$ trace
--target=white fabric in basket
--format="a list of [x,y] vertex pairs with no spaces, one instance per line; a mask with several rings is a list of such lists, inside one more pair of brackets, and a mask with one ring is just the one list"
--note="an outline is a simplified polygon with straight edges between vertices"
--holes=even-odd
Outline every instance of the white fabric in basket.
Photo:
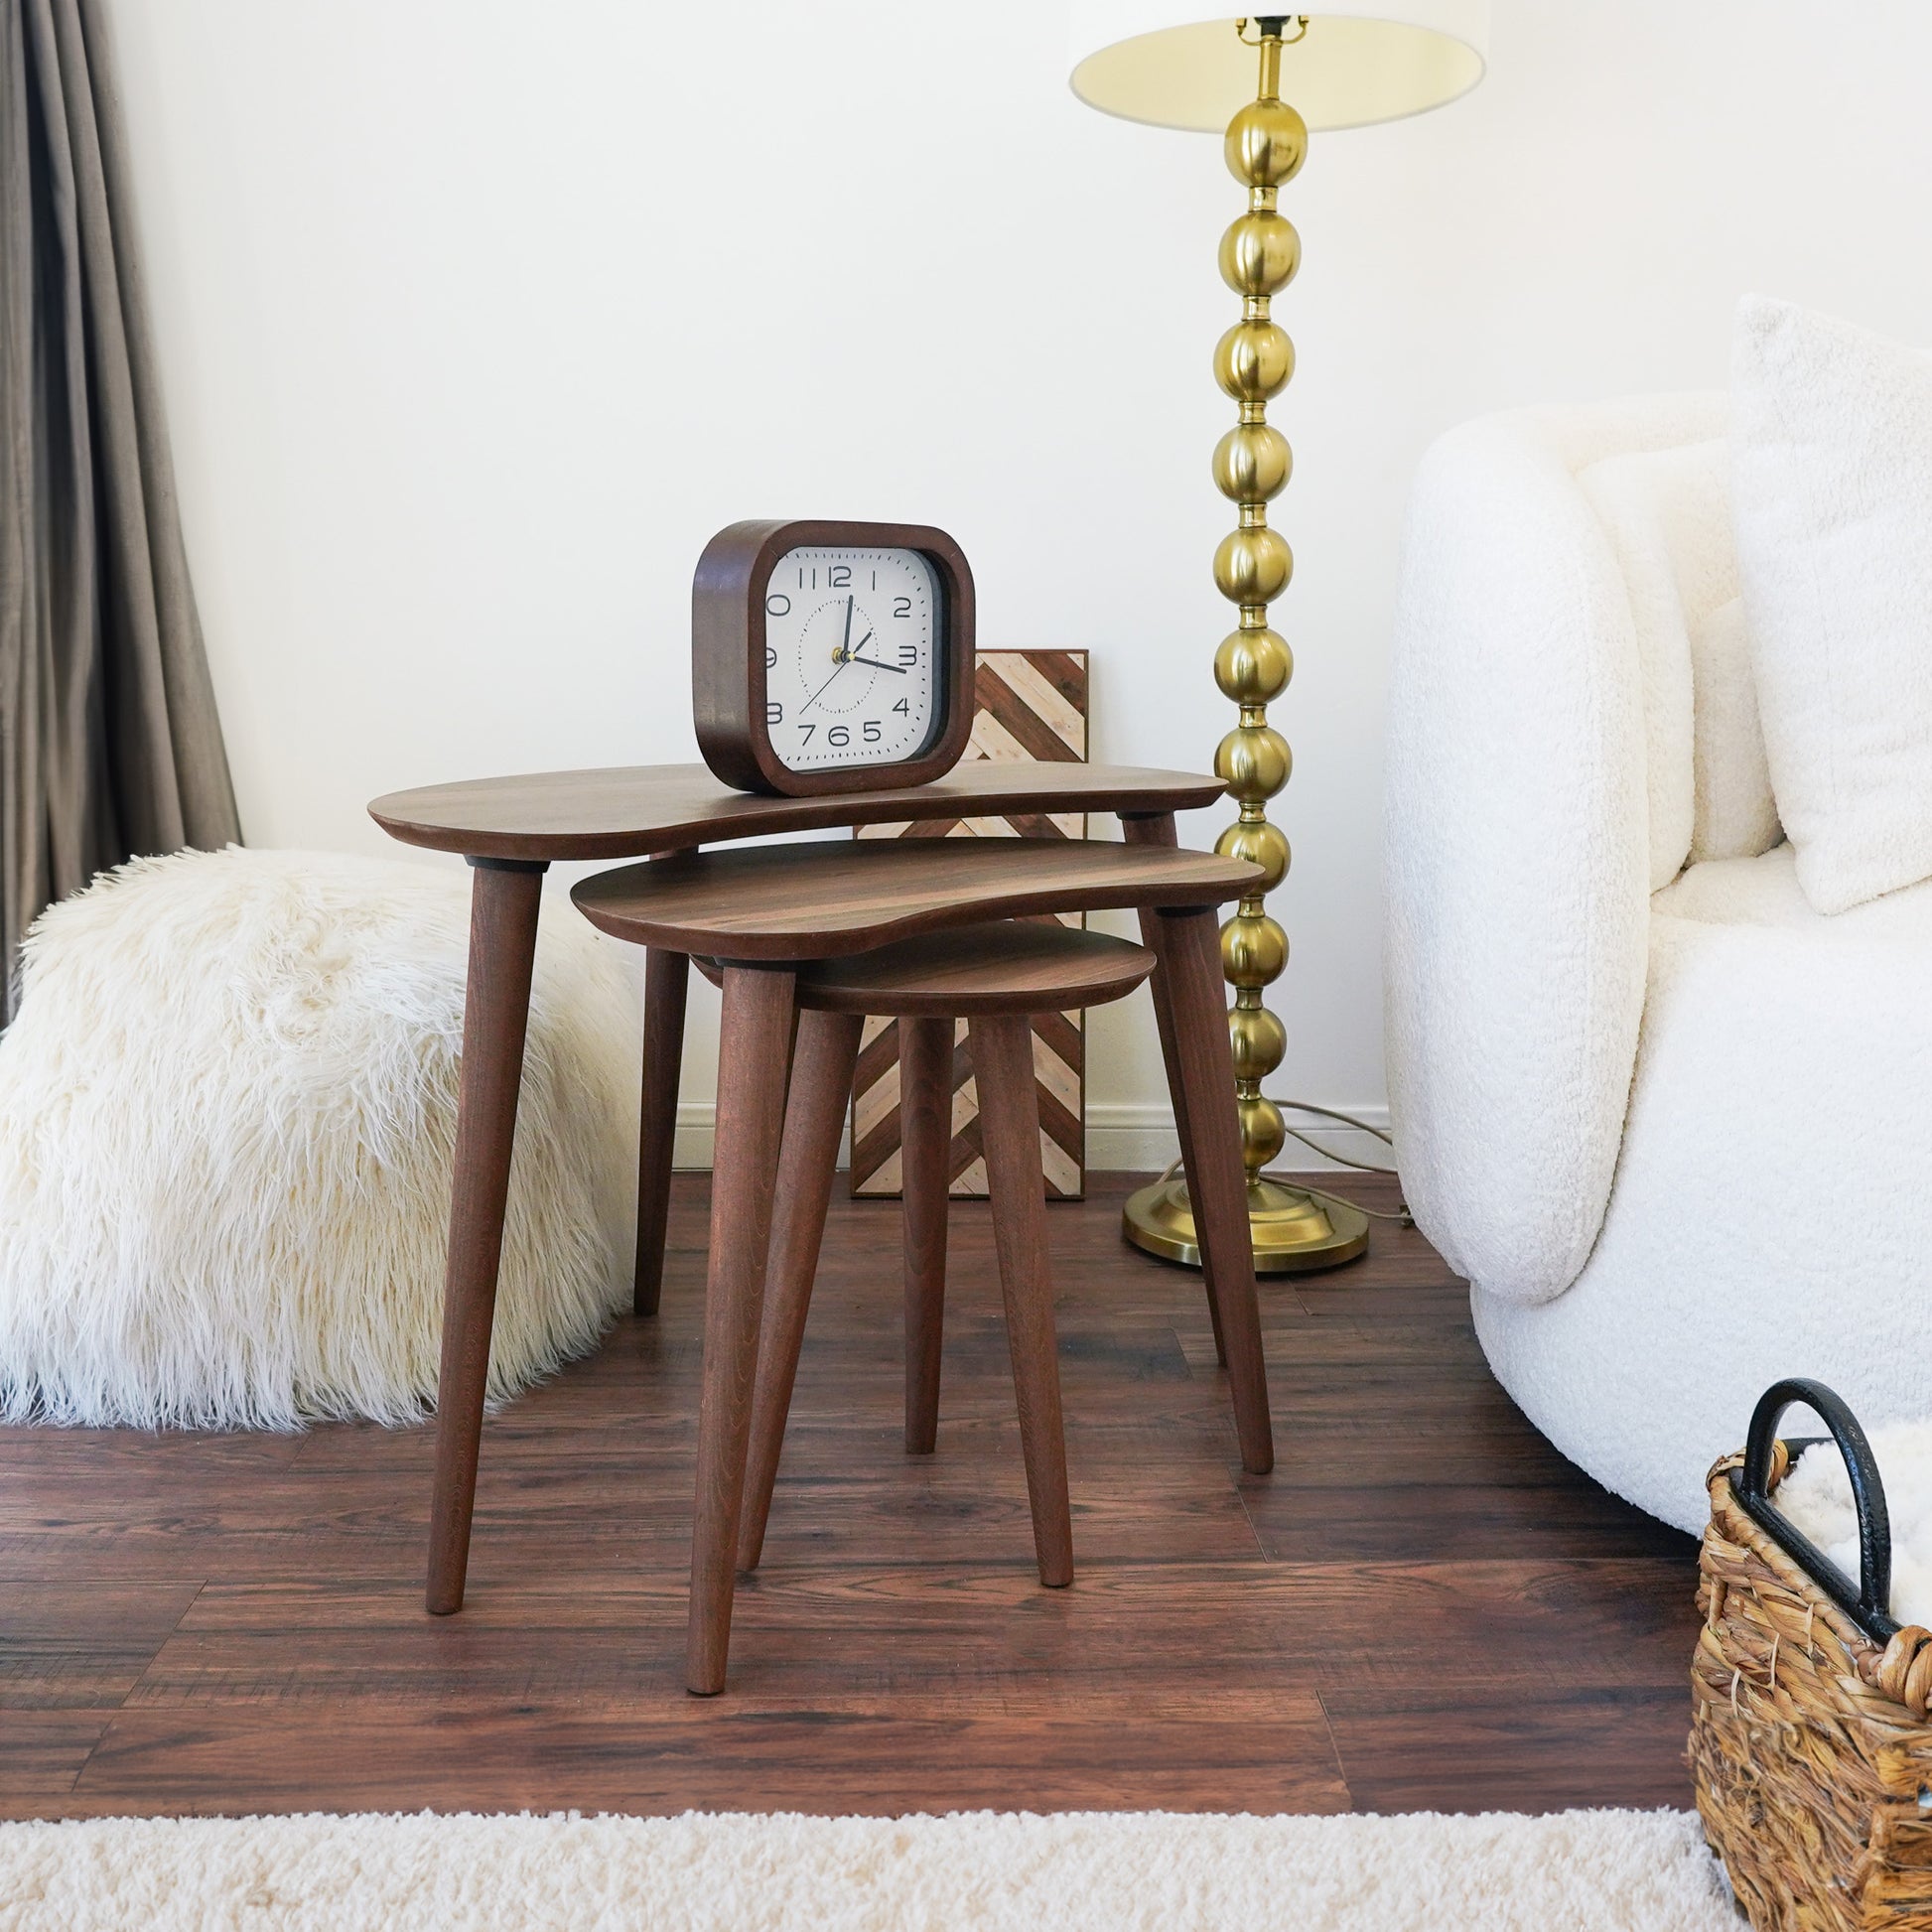
[[[1885,1492],[1892,1538],[1891,1613],[1898,1621],[1932,1627],[1932,1421],[1879,1426],[1869,1431],[1869,1441]],[[1781,1512],[1853,1580],[1859,1577],[1860,1559],[1856,1514],[1848,1474],[1835,1443],[1825,1442],[1805,1450],[1773,1495]]]

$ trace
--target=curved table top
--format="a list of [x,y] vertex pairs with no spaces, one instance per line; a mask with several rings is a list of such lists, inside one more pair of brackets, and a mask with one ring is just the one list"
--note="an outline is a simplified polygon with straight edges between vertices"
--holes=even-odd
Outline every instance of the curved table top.
[[[1111,935],[1069,927],[1051,918],[1040,920],[996,920],[921,934],[855,955],[800,962],[796,999],[801,1009],[875,1017],[972,1018],[1088,1009],[1123,998],[1146,980],[1158,962],[1150,949]],[[699,954],[693,963],[715,984],[724,976],[717,960]]]
[[383,830],[404,843],[470,856],[541,862],[627,858],[773,833],[901,821],[1104,811],[1146,816],[1204,807],[1224,794],[1224,781],[1210,775],[1139,767],[1029,760],[972,760],[929,785],[791,798],[740,792],[722,784],[703,764],[624,767],[527,774],[416,788],[379,797],[367,809]]
[[572,898],[598,928],[628,941],[736,961],[797,961],[860,952],[921,932],[1018,915],[1125,907],[1212,907],[1239,897],[1266,877],[1258,865],[1213,854],[1142,845],[1031,838],[824,841],[673,855],[592,877],[573,889]]

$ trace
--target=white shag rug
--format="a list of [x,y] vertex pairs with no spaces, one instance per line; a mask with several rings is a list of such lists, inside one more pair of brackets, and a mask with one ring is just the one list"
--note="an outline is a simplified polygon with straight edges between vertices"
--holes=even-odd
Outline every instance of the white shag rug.
[[1693,1814],[1586,1810],[1558,1815],[1264,1817],[1163,1814],[972,1814],[896,1820],[692,1814],[670,1819],[375,1815],[235,1820],[125,1820],[0,1826],[0,1932],[78,1932],[139,1927],[146,1932],[1736,1932],[1737,1922]]
[[[435,1395],[464,1011],[470,871],[322,853],[232,849],[132,862],[44,913],[26,940],[19,1016],[0,1041],[0,1420],[98,1425],[294,1428],[311,1416],[419,1420]],[[498,1400],[594,1345],[625,1292],[630,1256],[639,1041],[636,1007],[615,949],[565,904],[544,915],[538,951],[488,1387]]]
[[[1893,1550],[1890,1613],[1899,1621],[1932,1628],[1932,1422],[1909,1422],[1875,1426],[1867,1436],[1885,1493]],[[1827,1441],[1804,1450],[1772,1495],[1780,1511],[1854,1582],[1859,1579],[1860,1557],[1856,1511],[1847,1470],[1835,1444]]]

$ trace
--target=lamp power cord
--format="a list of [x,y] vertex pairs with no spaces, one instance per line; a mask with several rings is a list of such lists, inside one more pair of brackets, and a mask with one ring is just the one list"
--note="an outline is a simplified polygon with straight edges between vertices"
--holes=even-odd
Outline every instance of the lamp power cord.
[[[1306,1176],[1292,1177],[1274,1173],[1261,1176],[1297,1188],[1314,1197],[1351,1208],[1369,1218],[1411,1228],[1415,1223],[1404,1202],[1393,1212],[1371,1208],[1349,1198],[1310,1184]],[[1356,1129],[1393,1148],[1392,1136],[1381,1128],[1339,1110],[1302,1101],[1282,1100],[1275,1104],[1285,1111],[1314,1117]],[[1396,1176],[1396,1168],[1354,1159],[1322,1145],[1309,1134],[1284,1123],[1287,1135],[1334,1164],[1356,1172]],[[1172,1178],[1183,1165],[1178,1158],[1163,1173],[1162,1181]]]

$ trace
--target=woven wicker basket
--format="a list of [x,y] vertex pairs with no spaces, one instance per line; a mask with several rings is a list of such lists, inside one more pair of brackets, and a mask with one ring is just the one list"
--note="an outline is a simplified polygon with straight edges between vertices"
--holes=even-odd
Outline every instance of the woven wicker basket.
[[[1901,1628],[1888,1616],[1890,1549],[1883,1493],[1863,1433],[1841,1401],[1821,1384],[1793,1380],[1775,1385],[1757,1406],[1745,1453],[1719,1461],[1708,1478],[1713,1515],[1702,1548],[1699,1601],[1706,1620],[1693,1667],[1694,1717],[1689,1752],[1703,1824],[1756,1932],[1932,1932],[1932,1729],[1926,1719],[1932,1684],[1932,1633],[1915,1625]],[[1860,1512],[1862,1576],[1856,1587],[1775,1510],[1767,1498],[1788,1467],[1792,1452],[1774,1434],[1785,1409],[1799,1402],[1823,1415],[1847,1462]]]

